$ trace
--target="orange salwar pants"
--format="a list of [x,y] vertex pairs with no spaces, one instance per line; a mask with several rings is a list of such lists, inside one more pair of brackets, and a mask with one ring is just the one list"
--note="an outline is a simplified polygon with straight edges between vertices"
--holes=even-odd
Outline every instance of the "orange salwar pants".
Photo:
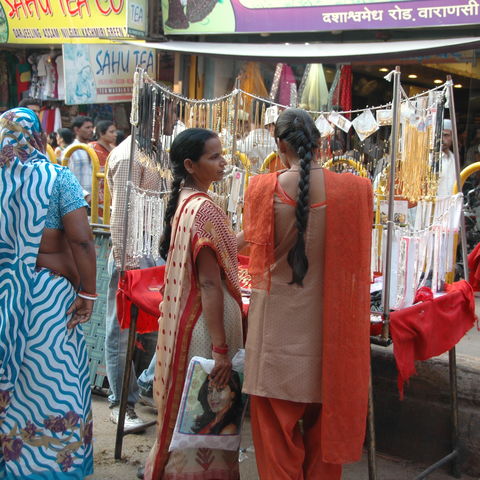
[[[341,480],[342,465],[323,462],[320,429],[322,404],[308,404],[251,395],[251,424],[258,471],[260,480]],[[299,420],[303,420],[303,436],[300,429]]]

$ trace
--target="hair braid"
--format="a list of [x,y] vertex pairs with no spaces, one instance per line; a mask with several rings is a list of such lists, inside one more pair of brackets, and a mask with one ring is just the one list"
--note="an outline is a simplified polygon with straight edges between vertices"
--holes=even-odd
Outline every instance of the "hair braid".
[[161,241],[160,248],[160,254],[163,259],[166,260],[169,251],[172,231],[172,221],[177,208],[180,195],[182,182],[184,179],[184,177],[179,175],[173,179],[171,187],[171,193],[168,202],[165,214],[165,218],[164,231]]
[[292,269],[292,279],[290,283],[303,286],[303,280],[308,270],[308,259],[306,255],[306,248],[305,235],[307,227],[310,206],[309,197],[311,163],[320,135],[312,119],[304,110],[296,109],[286,109],[278,118],[275,130],[275,137],[285,140],[296,153],[299,159],[299,176],[297,202],[295,212],[297,238],[295,243],[288,253],[287,261]]
[[304,132],[302,133],[304,145],[300,146],[297,151],[300,161],[300,173],[299,178],[297,203],[295,213],[296,218],[297,236],[296,242],[288,254],[287,260],[292,270],[292,277],[291,284],[297,284],[303,287],[303,280],[308,270],[308,260],[306,253],[305,234],[308,222],[309,208],[310,171],[312,157],[312,144],[307,138]]

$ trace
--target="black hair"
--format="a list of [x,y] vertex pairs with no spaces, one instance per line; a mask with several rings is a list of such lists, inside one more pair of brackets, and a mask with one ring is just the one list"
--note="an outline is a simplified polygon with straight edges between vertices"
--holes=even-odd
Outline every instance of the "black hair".
[[104,135],[110,126],[114,125],[113,121],[109,120],[100,120],[96,123],[95,130],[95,131],[97,139],[102,135]]
[[40,107],[42,106],[42,104],[41,100],[33,98],[34,97],[28,97],[24,98],[19,102],[18,107],[23,107],[28,108],[29,105],[36,105]]
[[52,132],[48,134],[47,141],[53,149],[57,148],[58,144],[57,145],[56,134],[55,132]]
[[184,162],[187,158],[196,163],[204,152],[205,144],[208,140],[218,136],[214,131],[201,128],[191,128],[185,130],[175,137],[170,149],[170,160],[173,177],[170,196],[165,213],[165,222],[164,231],[160,246],[160,255],[166,260],[170,246],[172,228],[171,224],[178,204],[182,183],[187,178],[187,170],[185,169]]
[[[232,370],[228,385],[230,389],[235,395],[231,406],[220,421],[213,426],[207,434],[217,435],[221,433],[224,428],[229,425],[234,424],[239,432],[243,408],[243,401],[241,391],[241,387],[240,378],[238,372]],[[216,413],[211,410],[208,401],[208,390],[211,379],[207,376],[200,389],[197,398],[202,406],[204,413],[196,418],[194,425],[191,432],[198,433],[215,419]]]
[[289,252],[287,259],[292,271],[292,279],[290,283],[303,286],[303,280],[308,270],[308,261],[305,250],[305,235],[310,207],[309,202],[310,170],[312,161],[314,157],[314,152],[317,148],[320,134],[311,117],[305,110],[290,108],[281,113],[277,120],[275,128],[275,137],[286,142],[298,156],[300,169],[296,210],[297,240]]
[[87,116],[75,116],[72,122],[72,129],[77,128],[81,128],[85,123],[89,122],[93,124],[93,122],[91,118]]
[[116,136],[115,145],[117,146],[126,138],[125,134],[123,130],[117,130],[116,132]]
[[74,140],[74,135],[71,129],[67,128],[61,128],[57,130],[57,134],[63,139],[66,144],[66,145],[70,145]]

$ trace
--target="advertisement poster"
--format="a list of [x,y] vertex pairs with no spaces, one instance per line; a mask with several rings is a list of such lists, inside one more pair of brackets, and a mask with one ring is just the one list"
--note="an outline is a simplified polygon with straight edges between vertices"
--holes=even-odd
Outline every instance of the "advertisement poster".
[[137,37],[144,38],[146,31],[146,0],[0,0],[0,43],[56,44],[73,43],[106,43],[116,39],[133,39]]
[[480,0],[307,0],[162,0],[162,7],[165,34],[245,33],[250,32],[260,33],[373,29],[390,29],[420,27],[433,27],[474,24],[479,23]]
[[71,105],[101,103],[110,103],[131,101],[134,71],[137,65],[145,69],[149,75],[154,76],[156,70],[155,59],[155,50],[141,46],[119,45],[79,45],[65,44],[63,50],[65,85],[65,103]]

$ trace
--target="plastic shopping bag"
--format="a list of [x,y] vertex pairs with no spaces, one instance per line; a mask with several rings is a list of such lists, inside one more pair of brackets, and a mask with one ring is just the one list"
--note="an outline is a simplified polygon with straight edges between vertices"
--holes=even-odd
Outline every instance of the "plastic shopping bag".
[[247,402],[247,397],[241,393],[243,377],[243,366],[244,350],[240,350],[232,360],[232,374],[228,385],[222,389],[218,389],[211,385],[209,375],[214,366],[214,360],[197,357],[193,357],[189,364],[176,423],[169,450],[181,450],[189,448],[204,448],[228,450],[237,450],[240,445],[242,424]]

